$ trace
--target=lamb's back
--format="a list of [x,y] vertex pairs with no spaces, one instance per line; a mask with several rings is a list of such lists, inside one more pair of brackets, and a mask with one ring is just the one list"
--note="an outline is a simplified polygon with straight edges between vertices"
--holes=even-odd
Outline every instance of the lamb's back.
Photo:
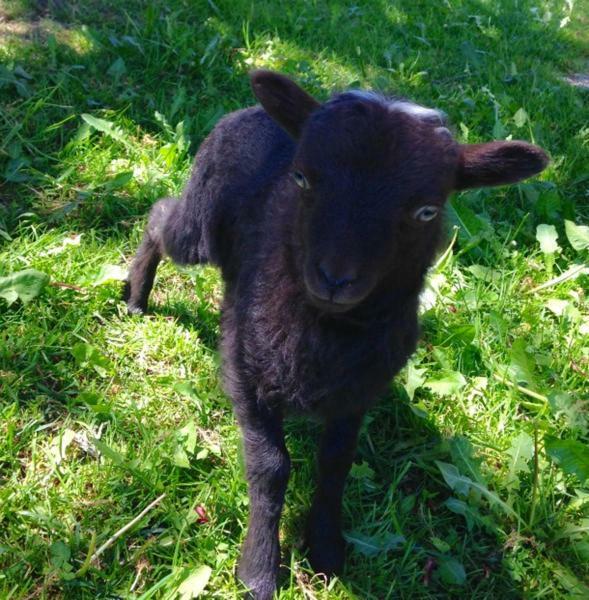
[[200,223],[201,235],[199,250],[200,262],[210,262],[221,267],[225,278],[236,270],[239,259],[238,248],[242,245],[241,239],[255,223],[262,220],[268,196],[268,190],[276,179],[289,167],[294,151],[294,142],[259,106],[232,112],[221,120],[201,146],[195,158],[192,175],[183,195],[183,204],[189,221],[196,217]]

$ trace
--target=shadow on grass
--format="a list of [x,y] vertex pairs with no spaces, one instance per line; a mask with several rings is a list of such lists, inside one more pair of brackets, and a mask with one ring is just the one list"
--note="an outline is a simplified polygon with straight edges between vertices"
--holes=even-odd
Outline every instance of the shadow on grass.
[[[372,600],[404,597],[404,590],[421,588],[423,598],[446,597],[456,594],[474,594],[478,597],[521,597],[523,590],[520,582],[515,580],[504,557],[505,548],[501,541],[504,535],[496,509],[474,495],[468,498],[456,494],[446,484],[435,462],[457,463],[456,448],[460,448],[461,471],[465,469],[464,461],[476,469],[479,461],[465,437],[444,437],[431,420],[417,415],[405,401],[396,397],[394,392],[379,402],[369,414],[360,436],[356,461],[348,480],[344,502],[344,531],[348,538],[346,568],[341,580],[361,597]],[[307,508],[300,498],[311,500],[313,486],[309,482],[314,479],[312,460],[320,435],[320,426],[297,419],[288,423],[286,428],[293,469],[285,507],[283,560],[290,565],[290,553],[305,567],[301,544]],[[462,579],[461,568],[469,575],[465,587]]]
[[[122,13],[117,1],[84,3],[62,0],[28,2],[30,27],[37,26],[42,15],[62,28],[56,32],[47,31],[42,55],[35,48],[18,56],[5,91],[10,107],[5,121],[9,137],[17,136],[26,143],[0,155],[0,167],[10,182],[0,189],[4,204],[17,204],[17,211],[66,207],[64,215],[54,214],[56,224],[101,228],[107,236],[112,224],[141,215],[165,188],[156,194],[150,182],[131,194],[89,189],[83,199],[85,182],[73,173],[62,179],[73,154],[88,153],[83,170],[93,170],[87,139],[74,141],[82,121],[71,117],[86,112],[124,113],[127,124],[159,136],[161,129],[154,116],[157,110],[173,123],[185,118],[194,150],[222,113],[253,102],[246,76],[256,51],[268,46],[266,63],[296,76],[312,91],[325,97],[323,81],[332,79],[330,68],[343,87],[351,84],[391,88],[429,103],[436,99],[458,124],[463,114],[473,117],[468,126],[484,125],[489,132],[493,124],[492,94],[480,90],[500,88],[518,96],[518,82],[537,92],[538,69],[543,65],[558,66],[560,49],[583,51],[582,45],[565,38],[556,27],[548,27],[526,2],[517,11],[472,0],[454,8],[447,4],[417,5],[406,0],[391,5],[386,1],[314,6],[300,0],[285,8],[273,2],[247,3],[202,3],[198,6],[148,5],[138,1],[128,3]],[[485,105],[484,116],[472,112],[473,97]],[[19,104],[27,106],[25,122],[20,126]],[[35,199],[23,202],[31,187],[36,190]],[[28,107],[35,101],[39,104],[30,116]],[[550,132],[538,131],[537,142]],[[372,27],[368,45],[365,26]],[[49,93],[54,101],[43,100]],[[105,176],[103,168],[95,176]]]
[[220,317],[218,312],[211,310],[211,308],[198,302],[194,303],[180,300],[172,300],[160,305],[152,303],[150,304],[148,314],[173,319],[179,324],[188,329],[195,330],[197,333],[200,341],[211,351],[216,352],[218,348],[219,338]]

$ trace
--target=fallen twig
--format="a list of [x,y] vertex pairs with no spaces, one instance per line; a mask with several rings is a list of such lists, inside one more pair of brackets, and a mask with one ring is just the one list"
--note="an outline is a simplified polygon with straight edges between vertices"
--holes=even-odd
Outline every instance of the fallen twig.
[[589,271],[589,267],[585,264],[576,264],[570,268],[559,276],[549,280],[542,284],[532,289],[527,291],[527,293],[535,293],[561,283],[570,279],[573,279],[580,275]]
[[120,537],[142,519],[145,515],[162,501],[165,497],[167,493],[163,493],[146,507],[145,509],[114,534],[93,554],[90,562],[94,561]]
[[53,281],[49,282],[50,286],[70,289],[74,290],[80,293],[87,293],[87,291],[80,287],[72,284],[70,284],[63,282],[58,282]]

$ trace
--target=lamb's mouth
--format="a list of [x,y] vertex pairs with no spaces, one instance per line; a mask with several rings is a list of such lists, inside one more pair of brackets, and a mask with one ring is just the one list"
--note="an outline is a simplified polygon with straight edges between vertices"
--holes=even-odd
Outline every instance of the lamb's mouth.
[[355,307],[360,303],[357,302],[346,303],[344,302],[339,302],[335,299],[329,300],[322,299],[310,291],[308,291],[307,294],[310,304],[324,312],[331,313],[342,313],[347,312]]

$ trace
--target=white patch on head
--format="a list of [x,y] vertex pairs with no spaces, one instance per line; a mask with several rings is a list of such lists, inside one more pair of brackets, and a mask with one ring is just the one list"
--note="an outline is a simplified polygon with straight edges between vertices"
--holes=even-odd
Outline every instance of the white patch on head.
[[406,100],[387,98],[373,91],[359,90],[351,90],[346,93],[361,99],[377,103],[388,108],[392,112],[400,112],[416,118],[420,120],[430,122],[435,125],[440,125],[439,129],[443,129],[446,122],[446,116],[444,112],[436,109],[428,108]]
[[428,108],[408,101],[393,101],[390,105],[390,111],[398,111],[417,118],[420,120],[429,121],[442,125],[444,125],[445,120],[442,112],[435,109]]
[[389,102],[382,96],[377,93],[372,91],[360,90],[351,90],[346,93],[354,96],[358,98],[379,103],[385,105]]

